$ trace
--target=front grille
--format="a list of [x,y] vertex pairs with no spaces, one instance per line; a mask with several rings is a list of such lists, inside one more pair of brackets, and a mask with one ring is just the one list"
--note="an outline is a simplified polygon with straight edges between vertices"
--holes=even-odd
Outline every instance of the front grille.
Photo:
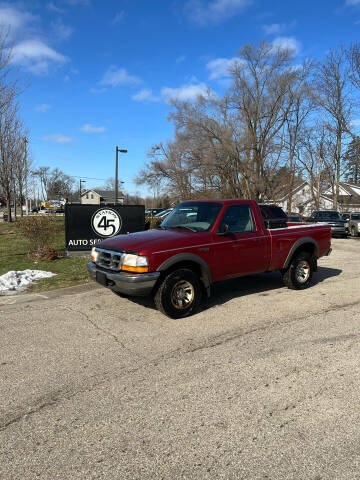
[[124,253],[107,250],[96,248],[96,250],[98,253],[96,264],[100,267],[111,270],[118,271],[121,269],[122,263],[124,257]]

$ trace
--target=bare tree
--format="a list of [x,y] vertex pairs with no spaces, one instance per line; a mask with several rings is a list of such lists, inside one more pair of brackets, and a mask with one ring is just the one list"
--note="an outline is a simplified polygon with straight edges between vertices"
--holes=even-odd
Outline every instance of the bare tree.
[[18,108],[16,102],[16,98],[19,93],[19,89],[13,74],[12,74],[10,65],[11,55],[11,48],[9,48],[9,33],[8,29],[1,28],[0,31],[0,184],[6,201],[9,221],[12,221],[11,208],[11,200],[14,192],[15,195],[15,179],[14,164],[17,154],[19,146],[17,142],[19,133],[21,129],[18,114]]
[[307,121],[314,110],[315,106],[315,100],[311,90],[311,86],[309,83],[309,76],[313,67],[309,61],[298,67],[299,75],[296,82],[290,86],[292,101],[292,105],[286,117],[284,141],[285,147],[285,151],[287,155],[287,163],[289,174],[287,180],[287,188],[288,194],[287,211],[292,212],[293,193],[295,185],[295,181],[296,177],[299,172],[299,168],[297,160],[305,132],[307,128]]
[[293,87],[297,82],[299,75],[298,69],[292,67],[293,56],[290,50],[281,48],[275,49],[273,45],[263,42],[257,47],[250,45],[245,45],[239,53],[239,60],[232,69],[233,83],[231,94],[232,106],[236,113],[238,122],[244,126],[246,154],[248,158],[249,173],[248,173],[253,191],[251,197],[257,200],[261,200],[267,192],[269,185],[269,171],[276,169],[280,156],[280,150],[282,146],[281,136],[286,120],[289,116],[294,102]]
[[32,174],[38,178],[40,185],[43,200],[47,200],[47,193],[49,188],[50,176],[50,167],[39,167],[39,168],[33,171]]
[[350,123],[354,102],[352,95],[350,80],[350,70],[346,51],[342,46],[337,49],[332,50],[328,53],[323,62],[319,63],[317,69],[316,82],[316,86],[318,94],[317,101],[319,105],[324,113],[327,129],[331,134],[334,150],[333,149],[332,167],[334,171],[334,185],[333,200],[334,208],[338,209],[339,188],[342,172],[342,167],[344,150],[346,146],[346,138],[349,134],[350,130]]

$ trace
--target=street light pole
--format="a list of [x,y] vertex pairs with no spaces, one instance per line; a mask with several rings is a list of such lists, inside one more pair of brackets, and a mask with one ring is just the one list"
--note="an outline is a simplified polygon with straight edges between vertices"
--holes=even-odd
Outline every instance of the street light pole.
[[80,178],[79,185],[79,202],[81,203],[82,186],[82,184],[86,183],[86,181],[85,180],[81,180]]
[[115,172],[115,183],[114,202],[115,206],[118,202],[118,191],[119,187],[118,172],[118,153],[127,153],[127,150],[125,149],[119,149],[118,145],[117,147],[116,145],[116,153]]

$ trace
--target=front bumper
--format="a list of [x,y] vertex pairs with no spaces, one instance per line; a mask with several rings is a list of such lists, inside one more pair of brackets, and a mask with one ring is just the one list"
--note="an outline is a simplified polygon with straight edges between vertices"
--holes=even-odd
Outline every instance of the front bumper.
[[104,274],[106,278],[106,286],[102,282],[101,284],[117,292],[131,296],[145,296],[150,294],[160,276],[160,272],[155,272],[136,274],[127,274],[120,272],[110,272],[107,270],[97,267],[94,262],[89,262],[87,266],[91,279],[100,283],[97,274],[98,272],[103,278]]
[[331,229],[332,235],[343,235],[347,234],[347,231],[345,225],[343,226],[331,226]]

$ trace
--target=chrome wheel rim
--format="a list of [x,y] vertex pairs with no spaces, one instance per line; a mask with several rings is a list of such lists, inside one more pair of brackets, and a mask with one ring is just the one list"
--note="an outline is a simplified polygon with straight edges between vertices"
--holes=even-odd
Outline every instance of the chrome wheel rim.
[[184,309],[188,307],[193,302],[195,294],[193,285],[189,282],[185,280],[179,280],[174,286],[171,293],[171,302],[173,306],[177,309]]
[[304,260],[298,263],[296,269],[295,273],[297,281],[300,283],[304,283],[309,279],[310,275],[310,271],[311,271],[309,262],[308,262]]

